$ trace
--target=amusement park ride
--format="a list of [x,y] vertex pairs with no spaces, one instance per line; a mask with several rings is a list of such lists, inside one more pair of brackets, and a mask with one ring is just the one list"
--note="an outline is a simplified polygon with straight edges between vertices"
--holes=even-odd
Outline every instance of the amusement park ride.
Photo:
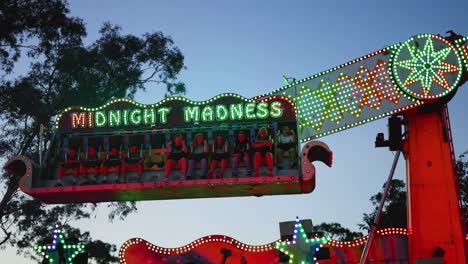
[[[58,117],[55,124],[56,131],[45,157],[37,165],[24,156],[13,157],[4,165],[7,171],[22,176],[20,187],[22,191],[46,203],[71,203],[246,196],[311,193],[315,187],[315,168],[311,162],[319,160],[331,167],[333,155],[327,145],[315,139],[389,116],[389,139],[385,140],[382,134],[377,135],[376,146],[385,146],[403,153],[407,166],[407,193],[408,229],[393,229],[379,230],[366,261],[388,263],[434,263],[439,259],[446,263],[468,263],[462,210],[448,113],[446,104],[468,79],[468,38],[450,32],[450,36],[423,34],[286,85],[269,93],[249,99],[235,94],[222,94],[205,101],[199,102],[180,97],[170,97],[151,105],[140,104],[129,99],[114,99],[104,105],[93,108],[74,106],[65,109]],[[138,238],[127,241],[120,250],[121,263],[280,263],[280,250],[290,257],[288,263],[357,263],[368,237],[349,242],[341,242],[309,236],[298,222],[292,239],[261,246],[250,246],[225,236],[207,236],[180,248],[162,248]]]

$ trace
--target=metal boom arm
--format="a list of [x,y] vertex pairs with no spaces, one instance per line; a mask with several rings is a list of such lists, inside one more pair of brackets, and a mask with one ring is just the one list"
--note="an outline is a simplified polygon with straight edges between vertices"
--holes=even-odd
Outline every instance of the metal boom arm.
[[256,96],[256,100],[274,94],[287,96],[296,103],[301,142],[305,142],[397,113],[439,100],[449,100],[458,87],[462,85],[467,78],[468,52],[468,38],[453,34],[446,38],[436,35],[423,34],[413,37],[408,40],[371,53],[333,68],[288,84],[267,94]]

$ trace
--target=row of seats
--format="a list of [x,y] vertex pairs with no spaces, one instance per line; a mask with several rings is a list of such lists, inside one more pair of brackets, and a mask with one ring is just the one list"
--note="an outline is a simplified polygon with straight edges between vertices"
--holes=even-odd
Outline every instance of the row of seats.
[[[167,134],[136,134],[123,136],[119,135],[96,137],[63,137],[60,145],[60,149],[62,160],[58,170],[58,178],[61,181],[65,174],[72,174],[76,177],[80,174],[85,176],[91,173],[96,177],[100,174],[106,175],[110,172],[116,173],[125,177],[128,171],[136,171],[141,176],[144,170],[161,170],[165,164],[167,170],[167,162],[170,157],[170,152],[168,147],[175,137]],[[270,148],[270,153],[274,152],[275,147],[281,147],[280,139],[274,140],[275,133],[275,129],[268,129],[268,136],[272,142],[278,142],[275,146]],[[227,146],[234,146],[236,143],[236,138],[226,133],[216,135],[225,137],[225,142]],[[191,143],[184,143],[188,148],[186,152],[188,160],[193,150],[192,148],[194,140],[189,139]],[[210,140],[204,134],[203,136],[206,143],[213,147],[214,139]],[[213,160],[212,148],[210,146],[207,158]],[[242,131],[249,138],[249,131]],[[179,166],[180,170],[184,170],[183,166]],[[253,148],[250,154],[254,154]],[[276,137],[281,136],[280,132]],[[233,151],[230,147],[228,151]],[[182,137],[185,135],[177,135]]]

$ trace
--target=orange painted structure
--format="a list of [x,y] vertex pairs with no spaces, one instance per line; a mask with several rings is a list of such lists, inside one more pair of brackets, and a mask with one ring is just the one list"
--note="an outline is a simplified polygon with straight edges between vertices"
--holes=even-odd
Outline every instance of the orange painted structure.
[[410,263],[416,260],[436,257],[443,254],[444,263],[466,263],[466,247],[464,230],[462,225],[463,221],[459,202],[458,183],[452,146],[451,133],[445,104],[443,106],[418,109],[406,113],[408,137],[404,149],[404,153],[409,169],[407,178],[408,190],[407,195],[409,239],[409,253]]

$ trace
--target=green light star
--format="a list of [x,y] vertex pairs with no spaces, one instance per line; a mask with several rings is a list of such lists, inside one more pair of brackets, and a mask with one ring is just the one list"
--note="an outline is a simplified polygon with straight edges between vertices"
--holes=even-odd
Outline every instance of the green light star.
[[411,59],[408,60],[396,61],[394,65],[410,70],[410,73],[402,85],[407,87],[417,82],[421,84],[424,98],[428,95],[434,82],[446,90],[450,90],[450,86],[444,74],[458,71],[460,67],[444,62],[453,50],[450,46],[445,47],[438,51],[435,51],[432,36],[429,35],[425,37],[426,41],[422,50],[417,48],[414,43],[414,41],[407,41],[404,45],[408,50]]
[[320,130],[327,119],[338,124],[341,120],[343,116],[340,110],[340,108],[336,100],[336,92],[338,89],[338,84],[332,84],[324,80],[323,80],[318,84],[317,89],[313,90],[307,87],[303,86],[300,91],[296,99],[298,107],[298,115],[302,126],[307,125],[317,130]]
[[84,251],[84,245],[78,244],[79,245],[67,244],[65,243],[64,238],[58,224],[56,224],[53,233],[53,243],[48,245],[40,246],[35,246],[34,249],[40,254],[49,260],[49,263],[55,263],[72,264],[74,257]]
[[318,263],[315,254],[319,251],[322,246],[330,241],[330,238],[315,238],[309,239],[302,226],[302,225],[297,217],[292,241],[288,241],[276,242],[274,246],[289,257],[289,263],[294,264],[307,264]]

